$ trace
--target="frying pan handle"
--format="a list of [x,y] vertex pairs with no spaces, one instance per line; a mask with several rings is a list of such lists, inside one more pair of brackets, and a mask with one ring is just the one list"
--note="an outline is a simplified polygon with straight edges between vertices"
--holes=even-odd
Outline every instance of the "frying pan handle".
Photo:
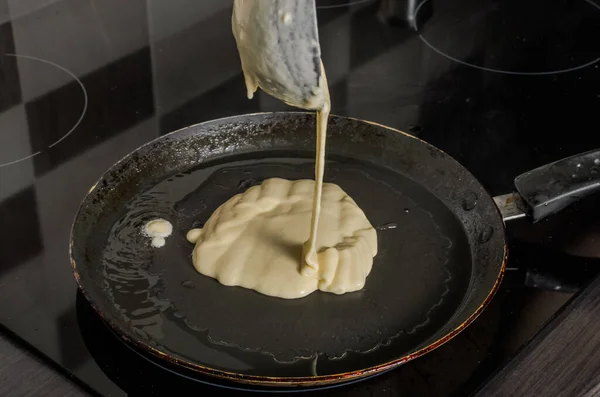
[[516,205],[535,223],[557,212],[579,200],[593,193],[600,191],[600,149],[590,151],[565,158],[524,173],[516,177],[514,182],[518,196],[515,201]]

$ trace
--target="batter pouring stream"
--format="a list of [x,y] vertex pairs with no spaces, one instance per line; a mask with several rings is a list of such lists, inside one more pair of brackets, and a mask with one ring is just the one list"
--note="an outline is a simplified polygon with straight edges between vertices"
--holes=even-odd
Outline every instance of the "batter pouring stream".
[[[318,290],[339,294],[355,291],[363,288],[373,265],[373,258],[377,253],[377,236],[375,230],[357,204],[337,185],[323,182],[327,123],[330,109],[330,99],[323,63],[318,85],[310,89],[314,96],[306,98],[300,103],[288,103],[295,106],[309,109],[316,103],[323,103],[317,110],[317,137],[315,171],[315,181],[308,180],[290,181],[278,178],[272,178],[231,198],[214,212],[202,229],[191,229],[186,236],[195,246],[192,257],[196,271],[216,279],[224,285],[249,288],[266,295],[289,299],[299,298]],[[245,13],[233,28],[241,58],[249,99],[261,84],[258,71],[262,77],[264,57],[257,56],[256,42],[249,39],[244,29],[244,23],[257,23]],[[291,81],[284,81],[283,87],[291,85]],[[279,73],[279,79],[285,78],[285,73]]]

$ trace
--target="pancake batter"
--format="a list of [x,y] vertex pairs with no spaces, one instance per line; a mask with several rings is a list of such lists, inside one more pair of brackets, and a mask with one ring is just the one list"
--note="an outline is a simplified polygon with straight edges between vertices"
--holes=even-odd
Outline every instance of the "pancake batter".
[[309,180],[290,181],[278,178],[272,178],[233,197],[215,211],[202,229],[191,229],[187,235],[189,241],[196,244],[193,254],[194,267],[201,273],[216,279],[224,285],[246,287],[267,295],[290,299],[303,297],[318,289],[322,291],[341,294],[362,289],[371,269],[377,245],[376,233],[363,212],[339,186],[329,183],[322,184],[322,197],[317,238],[313,245],[315,251],[310,273],[301,271],[308,267],[302,264],[302,246],[310,233],[315,185],[315,181]]
[[[189,241],[196,244],[192,255],[195,268],[198,272],[216,279],[224,285],[246,287],[267,295],[290,299],[303,297],[316,290],[341,294],[362,289],[369,274],[377,251],[377,238],[375,230],[357,204],[337,185],[323,182],[327,122],[330,109],[330,99],[324,67],[321,62],[321,76],[317,86],[311,88],[312,96],[300,103],[290,103],[284,95],[280,95],[287,104],[307,109],[315,108],[315,104],[322,103],[317,112],[317,138],[315,180],[290,181],[278,178],[270,179],[232,198],[216,210],[202,229],[193,229],[186,234]],[[280,73],[262,68],[260,52],[244,39],[244,31],[233,26],[242,62],[249,99],[259,87],[259,80],[250,70],[258,70],[265,73]],[[281,74],[278,79],[289,86],[294,84]]]
[[157,218],[148,222],[143,226],[142,233],[147,237],[151,238],[151,245],[156,248],[159,248],[164,246],[166,242],[166,238],[170,236],[173,228],[171,223],[166,220],[161,218]]

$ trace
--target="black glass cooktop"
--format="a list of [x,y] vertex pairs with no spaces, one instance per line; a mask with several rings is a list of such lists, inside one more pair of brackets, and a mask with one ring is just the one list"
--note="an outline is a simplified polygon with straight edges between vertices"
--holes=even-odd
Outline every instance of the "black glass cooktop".
[[[103,171],[130,151],[156,137],[187,125],[225,116],[290,108],[262,93],[248,101],[232,32],[230,0],[98,0],[86,2],[74,0],[0,0],[0,291],[0,323],[97,394],[115,396],[129,394],[163,395],[174,387],[191,392],[214,392],[215,388],[176,375],[143,359],[112,335],[78,292],[67,255],[70,225],[83,195]],[[321,45],[331,91],[333,113],[367,119],[410,132],[442,148],[466,166],[494,195],[510,192],[515,175],[544,163],[600,146],[600,40],[600,3],[596,0],[453,0],[317,0]],[[593,242],[600,231],[596,202],[588,202],[553,220],[534,227],[524,224],[509,225],[511,256],[504,286],[484,314],[456,339],[420,359],[379,377],[319,394],[350,395],[457,396],[472,393],[522,345],[595,272],[600,251]]]

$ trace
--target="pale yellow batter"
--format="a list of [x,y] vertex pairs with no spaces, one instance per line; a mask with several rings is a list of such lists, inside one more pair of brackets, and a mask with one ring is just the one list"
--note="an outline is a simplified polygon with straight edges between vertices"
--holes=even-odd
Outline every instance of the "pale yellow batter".
[[314,276],[319,270],[319,265],[317,255],[318,249],[317,245],[318,227],[320,220],[322,189],[324,172],[325,154],[327,124],[330,110],[330,99],[324,66],[321,63],[322,77],[320,83],[324,96],[324,105],[317,113],[316,155],[315,170],[315,179],[312,212],[312,216],[310,234],[308,239],[303,246],[303,265],[301,269],[301,273],[306,276]]
[[339,294],[355,291],[362,289],[371,270],[374,257],[377,253],[377,238],[376,231],[356,203],[337,185],[323,182],[326,129],[329,110],[328,93],[325,107],[317,113],[317,150],[315,170],[315,181],[309,180],[292,181],[276,178],[270,179],[232,198],[215,211],[203,228],[190,230],[187,235],[189,241],[196,244],[192,257],[195,268],[202,274],[216,279],[224,285],[249,288],[266,295],[289,299],[301,298],[317,290]]
[[290,299],[303,297],[318,289],[323,291],[341,294],[362,289],[377,251],[377,234],[363,212],[349,196],[336,184],[323,183],[321,209],[315,251],[314,272],[309,276],[302,275],[301,250],[310,233],[315,182],[311,180],[291,181],[274,177],[233,197],[215,211],[202,230],[193,228],[187,235],[189,241],[196,244],[193,254],[193,264],[200,273],[216,279],[224,285],[246,287],[267,295]]
[[151,245],[156,248],[159,248],[164,246],[166,242],[166,238],[170,236],[172,232],[172,224],[168,221],[161,218],[156,219],[152,220],[145,224],[141,232],[147,237],[151,238]]
[[[373,258],[377,253],[377,236],[375,230],[357,204],[337,185],[323,182],[327,122],[330,110],[330,100],[325,70],[321,63],[322,74],[317,87],[312,88],[312,97],[302,103],[293,103],[284,95],[279,94],[283,101],[294,106],[311,109],[320,102],[317,113],[317,142],[315,172],[315,181],[308,180],[292,181],[274,178],[233,197],[216,210],[202,229],[193,229],[186,234],[189,241],[196,244],[193,253],[193,263],[198,272],[216,279],[224,285],[246,287],[267,295],[290,299],[303,297],[317,290],[339,294],[362,289],[373,265]],[[283,70],[269,70],[261,64],[260,52],[244,43],[244,32],[234,23],[234,32],[242,58],[242,63],[249,99],[259,87],[258,79],[248,70],[265,70],[269,73],[280,73],[278,80],[293,88]],[[244,13],[234,18],[245,18]]]

